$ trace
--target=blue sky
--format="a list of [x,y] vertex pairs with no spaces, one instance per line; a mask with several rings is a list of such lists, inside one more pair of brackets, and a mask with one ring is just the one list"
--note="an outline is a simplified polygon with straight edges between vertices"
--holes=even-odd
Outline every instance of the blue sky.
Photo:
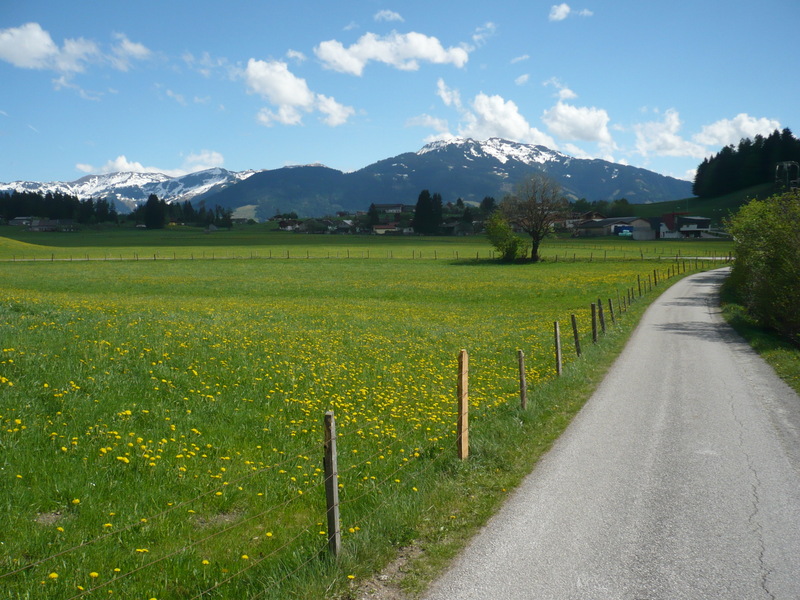
[[744,137],[800,126],[800,81],[798,70],[800,3],[795,0],[673,0],[576,0],[567,4],[529,0],[493,2],[451,1],[219,1],[0,0],[0,180],[72,181],[89,173],[153,170],[175,175],[217,166],[237,171],[318,162],[347,172],[449,136],[505,138],[544,145],[581,158],[602,158],[690,180],[701,159]]

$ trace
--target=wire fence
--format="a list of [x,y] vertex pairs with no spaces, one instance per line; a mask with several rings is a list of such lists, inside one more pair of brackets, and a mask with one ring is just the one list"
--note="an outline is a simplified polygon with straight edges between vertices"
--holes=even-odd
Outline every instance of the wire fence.
[[[341,486],[338,473],[326,473],[308,486],[303,493],[295,494],[254,514],[243,516],[208,533],[188,537],[174,548],[108,579],[85,588],[80,588],[66,600],[77,600],[141,574],[146,571],[155,572],[166,562],[181,556],[214,540],[259,525],[267,537],[273,537],[271,531],[284,524],[281,520],[296,507],[295,514],[303,515],[292,524],[292,533],[282,537],[273,547],[242,563],[241,568],[229,572],[191,597],[195,600],[212,594],[221,588],[263,566],[265,562],[293,553],[289,568],[282,573],[270,574],[268,588],[253,592],[252,598],[262,597],[294,577],[320,556],[323,544],[303,545],[303,540],[317,537],[329,542],[334,532],[329,529],[320,531],[320,521],[325,522],[325,510],[331,510],[330,501],[325,509],[321,508],[322,489],[330,483],[343,489],[336,508],[346,514],[353,508],[354,517],[347,516],[349,533],[367,528],[373,523],[380,520],[391,500],[390,494],[383,494],[393,482],[399,482],[401,473],[411,470],[419,477],[443,471],[443,466],[454,457],[457,448],[468,445],[468,426],[461,427],[460,420],[455,435],[446,443],[453,450],[403,452],[401,440],[396,440],[351,464],[344,471],[360,471],[391,452],[396,461],[376,477],[363,476],[361,489]],[[280,468],[305,456],[323,456],[326,449],[322,439],[295,455],[288,456],[281,461],[259,468],[219,484],[157,512],[136,515],[131,523],[119,529],[88,538],[77,544],[19,566],[0,575],[0,588],[16,576],[72,554],[77,554],[92,545],[115,539],[163,519],[170,514],[219,493],[226,488],[276,474]],[[671,278],[707,268],[712,262],[695,259],[676,259],[665,269],[655,268],[645,281],[641,277],[622,294],[618,291],[615,310],[614,299],[607,299],[610,323],[604,320],[603,299],[592,302],[592,341],[596,343],[603,332],[624,317],[632,304]],[[555,325],[554,356],[561,374],[562,348],[558,324]],[[524,362],[520,361],[520,384],[521,408],[526,409],[526,392]],[[571,314],[576,356],[582,356],[575,316]],[[466,396],[468,392],[459,385],[459,395]],[[468,373],[459,372],[458,377],[468,377]],[[468,460],[466,452],[458,458]]]

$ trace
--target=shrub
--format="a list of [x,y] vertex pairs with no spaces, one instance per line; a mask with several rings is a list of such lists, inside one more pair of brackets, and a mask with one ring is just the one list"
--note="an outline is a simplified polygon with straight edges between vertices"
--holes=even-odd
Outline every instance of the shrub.
[[529,249],[530,245],[521,238],[515,234],[511,226],[505,218],[499,211],[494,211],[487,220],[485,226],[486,233],[489,240],[495,248],[501,255],[501,260],[508,262],[512,262],[520,258],[525,258]]
[[764,200],[753,200],[744,206],[726,224],[734,238],[736,259],[733,267],[730,284],[741,302],[762,326],[775,330],[800,347],[800,192],[795,191],[780,195],[776,195]]

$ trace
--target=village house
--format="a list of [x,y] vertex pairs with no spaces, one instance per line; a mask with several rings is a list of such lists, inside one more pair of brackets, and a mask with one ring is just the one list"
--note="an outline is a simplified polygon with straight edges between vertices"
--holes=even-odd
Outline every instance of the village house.
[[594,219],[581,222],[574,227],[577,236],[585,237],[608,236],[613,236],[629,237],[636,240],[651,240],[656,238],[656,234],[649,220],[639,217],[611,217],[613,218]]

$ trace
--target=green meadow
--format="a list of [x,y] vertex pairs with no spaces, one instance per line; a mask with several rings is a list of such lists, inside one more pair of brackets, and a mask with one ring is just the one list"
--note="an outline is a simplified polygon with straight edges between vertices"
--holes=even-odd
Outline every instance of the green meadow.
[[[256,229],[208,234],[187,231],[13,235],[0,240],[0,585],[9,599],[127,598],[136,599],[356,597],[357,589],[405,547],[423,548],[425,557],[409,562],[407,589],[418,590],[484,520],[560,433],[591,392],[658,288],[651,289],[654,268],[662,281],[677,271],[711,268],[718,263],[685,257],[724,257],[731,248],[723,243],[638,243],[618,240],[548,242],[541,265],[494,263],[484,238],[366,238],[283,234]],[[334,560],[326,551],[322,416],[331,409],[336,415],[343,552]],[[458,351],[469,351],[470,459],[456,459],[456,372]],[[589,305],[601,298],[606,307],[607,333],[592,344]],[[517,349],[525,351],[529,404],[525,411],[519,405]],[[565,375],[557,378],[553,354],[553,321],[561,322]],[[569,322],[576,315],[584,356],[576,358]],[[614,304],[616,324],[611,323],[607,300]]]

